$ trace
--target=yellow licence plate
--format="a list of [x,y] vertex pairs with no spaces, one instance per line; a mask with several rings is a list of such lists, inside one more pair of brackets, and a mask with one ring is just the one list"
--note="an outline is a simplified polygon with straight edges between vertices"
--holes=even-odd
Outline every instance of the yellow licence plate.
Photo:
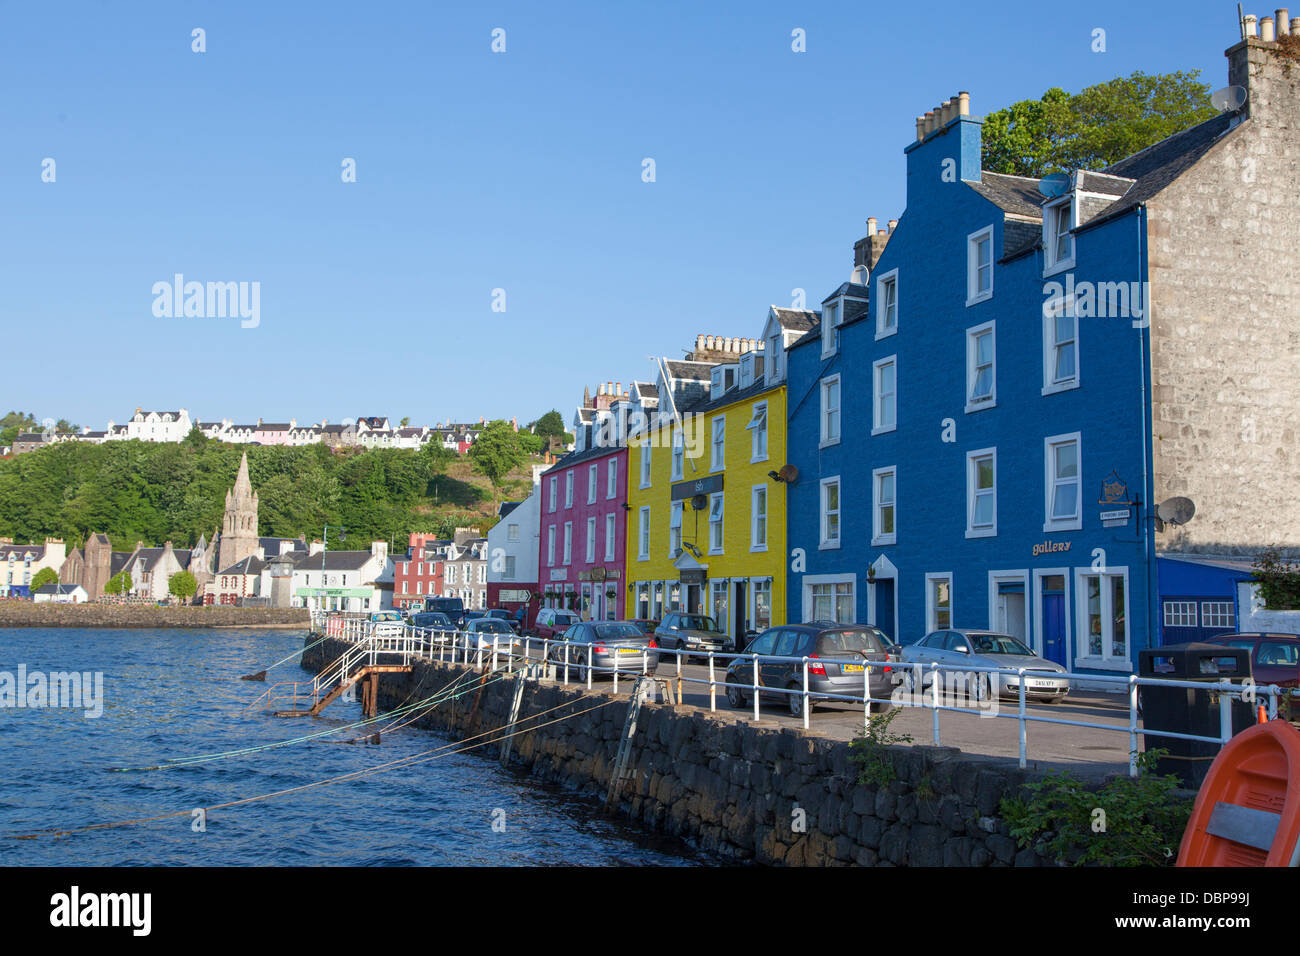
[[844,672],[862,672],[864,669],[864,665],[858,664],[844,664],[842,667]]
[[640,648],[634,648],[631,647],[627,648],[620,648],[618,652],[621,654],[640,654],[644,651]]

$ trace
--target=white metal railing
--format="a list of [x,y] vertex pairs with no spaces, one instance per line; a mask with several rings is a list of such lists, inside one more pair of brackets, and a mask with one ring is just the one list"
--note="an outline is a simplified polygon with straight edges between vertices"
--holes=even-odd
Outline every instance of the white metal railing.
[[[1203,682],[1125,675],[1041,671],[1036,669],[862,660],[862,690],[848,693],[813,686],[810,668],[846,663],[843,659],[815,658],[644,647],[626,655],[612,642],[585,643],[534,637],[412,627],[408,624],[349,619],[336,629],[338,638],[359,645],[318,675],[315,687],[328,686],[363,656],[373,665],[384,654],[386,664],[398,656],[403,664],[419,659],[469,666],[492,673],[517,671],[521,661],[554,666],[554,679],[568,685],[574,679],[591,690],[595,674],[611,676],[615,694],[621,681],[657,673],[663,658],[672,657],[678,702],[683,684],[707,685],[710,710],[716,711],[718,690],[734,689],[752,699],[753,717],[761,720],[761,696],[798,697],[803,727],[808,730],[813,700],[862,704],[865,727],[869,729],[872,705],[919,708],[932,711],[932,742],[941,745],[940,714],[944,712],[1016,720],[1020,767],[1028,765],[1030,724],[1050,724],[1127,734],[1129,741],[1129,773],[1137,775],[1140,738],[1155,737],[1224,745],[1233,736],[1232,700],[1254,703],[1265,698],[1269,720],[1277,717],[1280,698],[1287,692],[1275,686],[1229,681]],[[1126,692],[1128,721],[1123,725],[1050,716],[1029,710],[1026,677],[1048,677],[1052,679],[1114,686]],[[1212,737],[1140,727],[1138,688],[1144,686],[1188,689],[1221,696],[1219,735]],[[799,665],[795,686],[779,687],[762,683],[761,668],[773,664]],[[994,678],[1016,677],[1015,709],[1009,713],[999,707]],[[872,675],[889,674],[890,695],[872,696]],[[989,675],[989,694],[969,693],[972,675]],[[690,658],[706,657],[707,670],[703,676],[685,671]],[[727,680],[734,662],[738,673],[743,669],[748,680]],[[612,663],[598,663],[597,654],[609,657]],[[313,613],[313,628],[324,633]]]

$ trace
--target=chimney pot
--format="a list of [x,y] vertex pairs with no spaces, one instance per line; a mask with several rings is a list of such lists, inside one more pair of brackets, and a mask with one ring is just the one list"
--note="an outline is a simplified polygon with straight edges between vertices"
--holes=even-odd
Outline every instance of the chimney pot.
[[888,225],[890,235],[896,228],[898,224],[898,220],[894,219],[890,219]]
[[1276,27],[1276,35],[1280,37],[1289,35],[1291,31],[1290,27],[1289,12],[1287,8],[1279,8],[1275,11]]
[[969,92],[963,91],[958,93],[958,116],[966,116],[970,115],[970,96]]
[[877,220],[874,216],[867,219],[867,230],[868,236],[876,235],[877,227]]
[[935,113],[932,109],[925,113],[925,133],[927,137],[935,128]]
[[1275,42],[1275,22],[1272,18],[1264,17],[1259,21],[1260,35],[1260,39],[1265,42]]
[[923,139],[925,134],[925,120],[924,116],[918,116],[916,119],[916,130],[917,140],[919,141]]
[[941,105],[942,125],[946,125],[951,120],[955,114],[955,108],[952,100],[945,100]]
[[1258,37],[1258,19],[1255,15],[1245,14],[1243,18],[1247,37]]

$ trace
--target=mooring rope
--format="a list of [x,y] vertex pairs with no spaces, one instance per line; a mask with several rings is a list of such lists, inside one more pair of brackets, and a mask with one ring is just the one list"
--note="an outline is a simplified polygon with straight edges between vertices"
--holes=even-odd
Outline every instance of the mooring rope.
[[253,674],[242,676],[240,680],[264,680],[267,673],[277,667],[304,653],[308,650],[330,639],[330,636],[326,635],[317,640],[298,649],[298,650],[286,657]]
[[[211,811],[236,807],[259,801],[371,776],[462,753],[524,733],[531,733],[542,728],[594,711],[618,702],[621,698],[613,697],[591,707],[531,727],[517,727],[562,708],[599,695],[585,694],[572,700],[516,721],[516,729],[493,740],[485,740],[463,747],[466,742],[490,736],[508,728],[497,728],[417,754],[387,762],[364,770],[354,771],[299,786],[236,800],[203,808],[205,815]],[[48,836],[62,836],[74,833],[136,825],[194,814],[194,808],[155,815],[66,828],[43,828],[23,834],[7,834],[2,839],[37,839]]]

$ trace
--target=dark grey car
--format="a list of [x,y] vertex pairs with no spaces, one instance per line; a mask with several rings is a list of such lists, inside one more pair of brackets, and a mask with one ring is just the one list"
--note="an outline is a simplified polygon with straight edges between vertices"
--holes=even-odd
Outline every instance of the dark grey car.
[[[861,697],[865,689],[867,664],[871,663],[870,696],[881,702],[872,704],[872,713],[883,713],[893,708],[889,700],[901,677],[898,666],[902,659],[899,647],[880,629],[869,625],[845,625],[820,622],[809,624],[777,626],[762,633],[746,647],[744,653],[801,659],[788,661],[758,661],[759,694],[765,697],[779,697],[793,716],[802,714],[802,693],[778,693],[781,689],[801,692],[803,688],[802,657],[809,657],[808,689],[811,707],[816,695],[837,694]],[[726,673],[728,702],[734,707],[743,709],[752,698],[754,680],[754,662],[741,657],[733,661]]]
[[686,651],[713,652],[731,652],[731,639],[718,626],[713,618],[705,615],[674,612],[665,613],[654,634],[663,648]]
[[599,675],[612,676],[616,667],[619,673],[631,676],[644,672],[654,674],[659,662],[658,646],[654,637],[645,633],[639,626],[625,621],[578,622],[565,631],[561,638],[547,648],[547,659],[557,664],[557,677],[562,679],[567,654],[570,679],[586,681],[588,663],[592,666],[594,676]]

